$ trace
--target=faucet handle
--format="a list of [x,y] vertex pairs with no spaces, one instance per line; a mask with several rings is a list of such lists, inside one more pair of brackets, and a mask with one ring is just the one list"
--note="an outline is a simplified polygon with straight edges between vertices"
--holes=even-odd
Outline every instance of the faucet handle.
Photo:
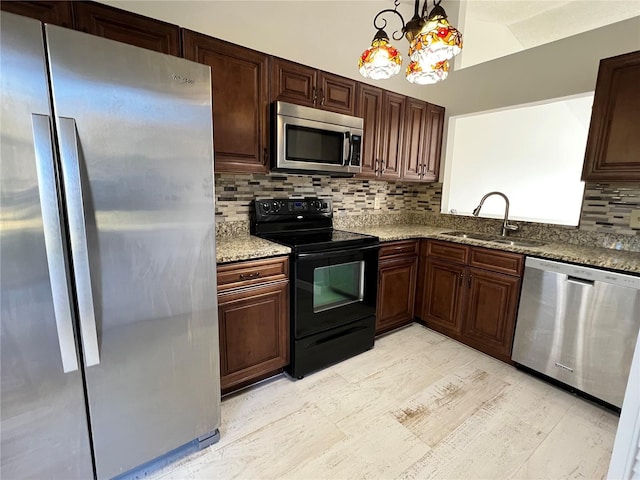
[[511,224],[507,222],[504,227],[507,230],[514,231],[518,231],[520,227],[516,224]]

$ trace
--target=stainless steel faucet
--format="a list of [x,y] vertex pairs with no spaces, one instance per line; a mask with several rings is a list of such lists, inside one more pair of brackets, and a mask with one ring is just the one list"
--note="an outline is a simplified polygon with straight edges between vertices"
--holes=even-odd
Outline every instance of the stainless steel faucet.
[[508,220],[509,206],[509,201],[508,197],[504,194],[498,191],[494,191],[488,193],[481,198],[479,205],[473,210],[473,214],[476,218],[478,216],[485,200],[490,196],[494,195],[498,195],[502,197],[505,201],[505,211],[501,235],[506,238],[508,231],[515,231],[519,230],[519,226],[514,224],[510,224]]

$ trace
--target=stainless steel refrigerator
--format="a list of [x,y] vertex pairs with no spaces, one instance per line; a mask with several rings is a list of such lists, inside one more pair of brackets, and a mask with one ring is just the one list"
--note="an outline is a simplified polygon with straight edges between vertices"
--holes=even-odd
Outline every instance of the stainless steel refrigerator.
[[216,278],[210,68],[195,63],[32,20],[2,12],[0,40],[1,95],[0,134],[1,438],[1,478],[112,478],[181,446],[215,441],[220,420],[220,402]]

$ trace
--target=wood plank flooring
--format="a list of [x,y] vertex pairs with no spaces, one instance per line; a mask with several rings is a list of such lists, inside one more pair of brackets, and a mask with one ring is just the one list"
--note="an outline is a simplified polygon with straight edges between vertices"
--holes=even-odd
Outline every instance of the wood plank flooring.
[[150,478],[157,480],[184,479],[442,479],[513,479],[602,478],[606,476],[618,420],[617,415],[421,326],[416,324],[377,339],[374,349],[298,381],[280,377],[222,400],[221,440],[216,444],[153,473]]

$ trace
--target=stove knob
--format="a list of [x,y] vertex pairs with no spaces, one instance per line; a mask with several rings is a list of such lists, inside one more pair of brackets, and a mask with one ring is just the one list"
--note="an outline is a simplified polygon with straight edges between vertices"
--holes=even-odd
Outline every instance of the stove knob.
[[321,206],[322,209],[326,209],[328,208],[328,204],[325,202],[323,202]]
[[262,203],[263,210],[268,213],[270,209],[270,207],[269,203],[263,202],[265,203]]
[[276,201],[275,200],[272,204],[272,211],[275,212],[279,212],[280,208],[280,203]]

